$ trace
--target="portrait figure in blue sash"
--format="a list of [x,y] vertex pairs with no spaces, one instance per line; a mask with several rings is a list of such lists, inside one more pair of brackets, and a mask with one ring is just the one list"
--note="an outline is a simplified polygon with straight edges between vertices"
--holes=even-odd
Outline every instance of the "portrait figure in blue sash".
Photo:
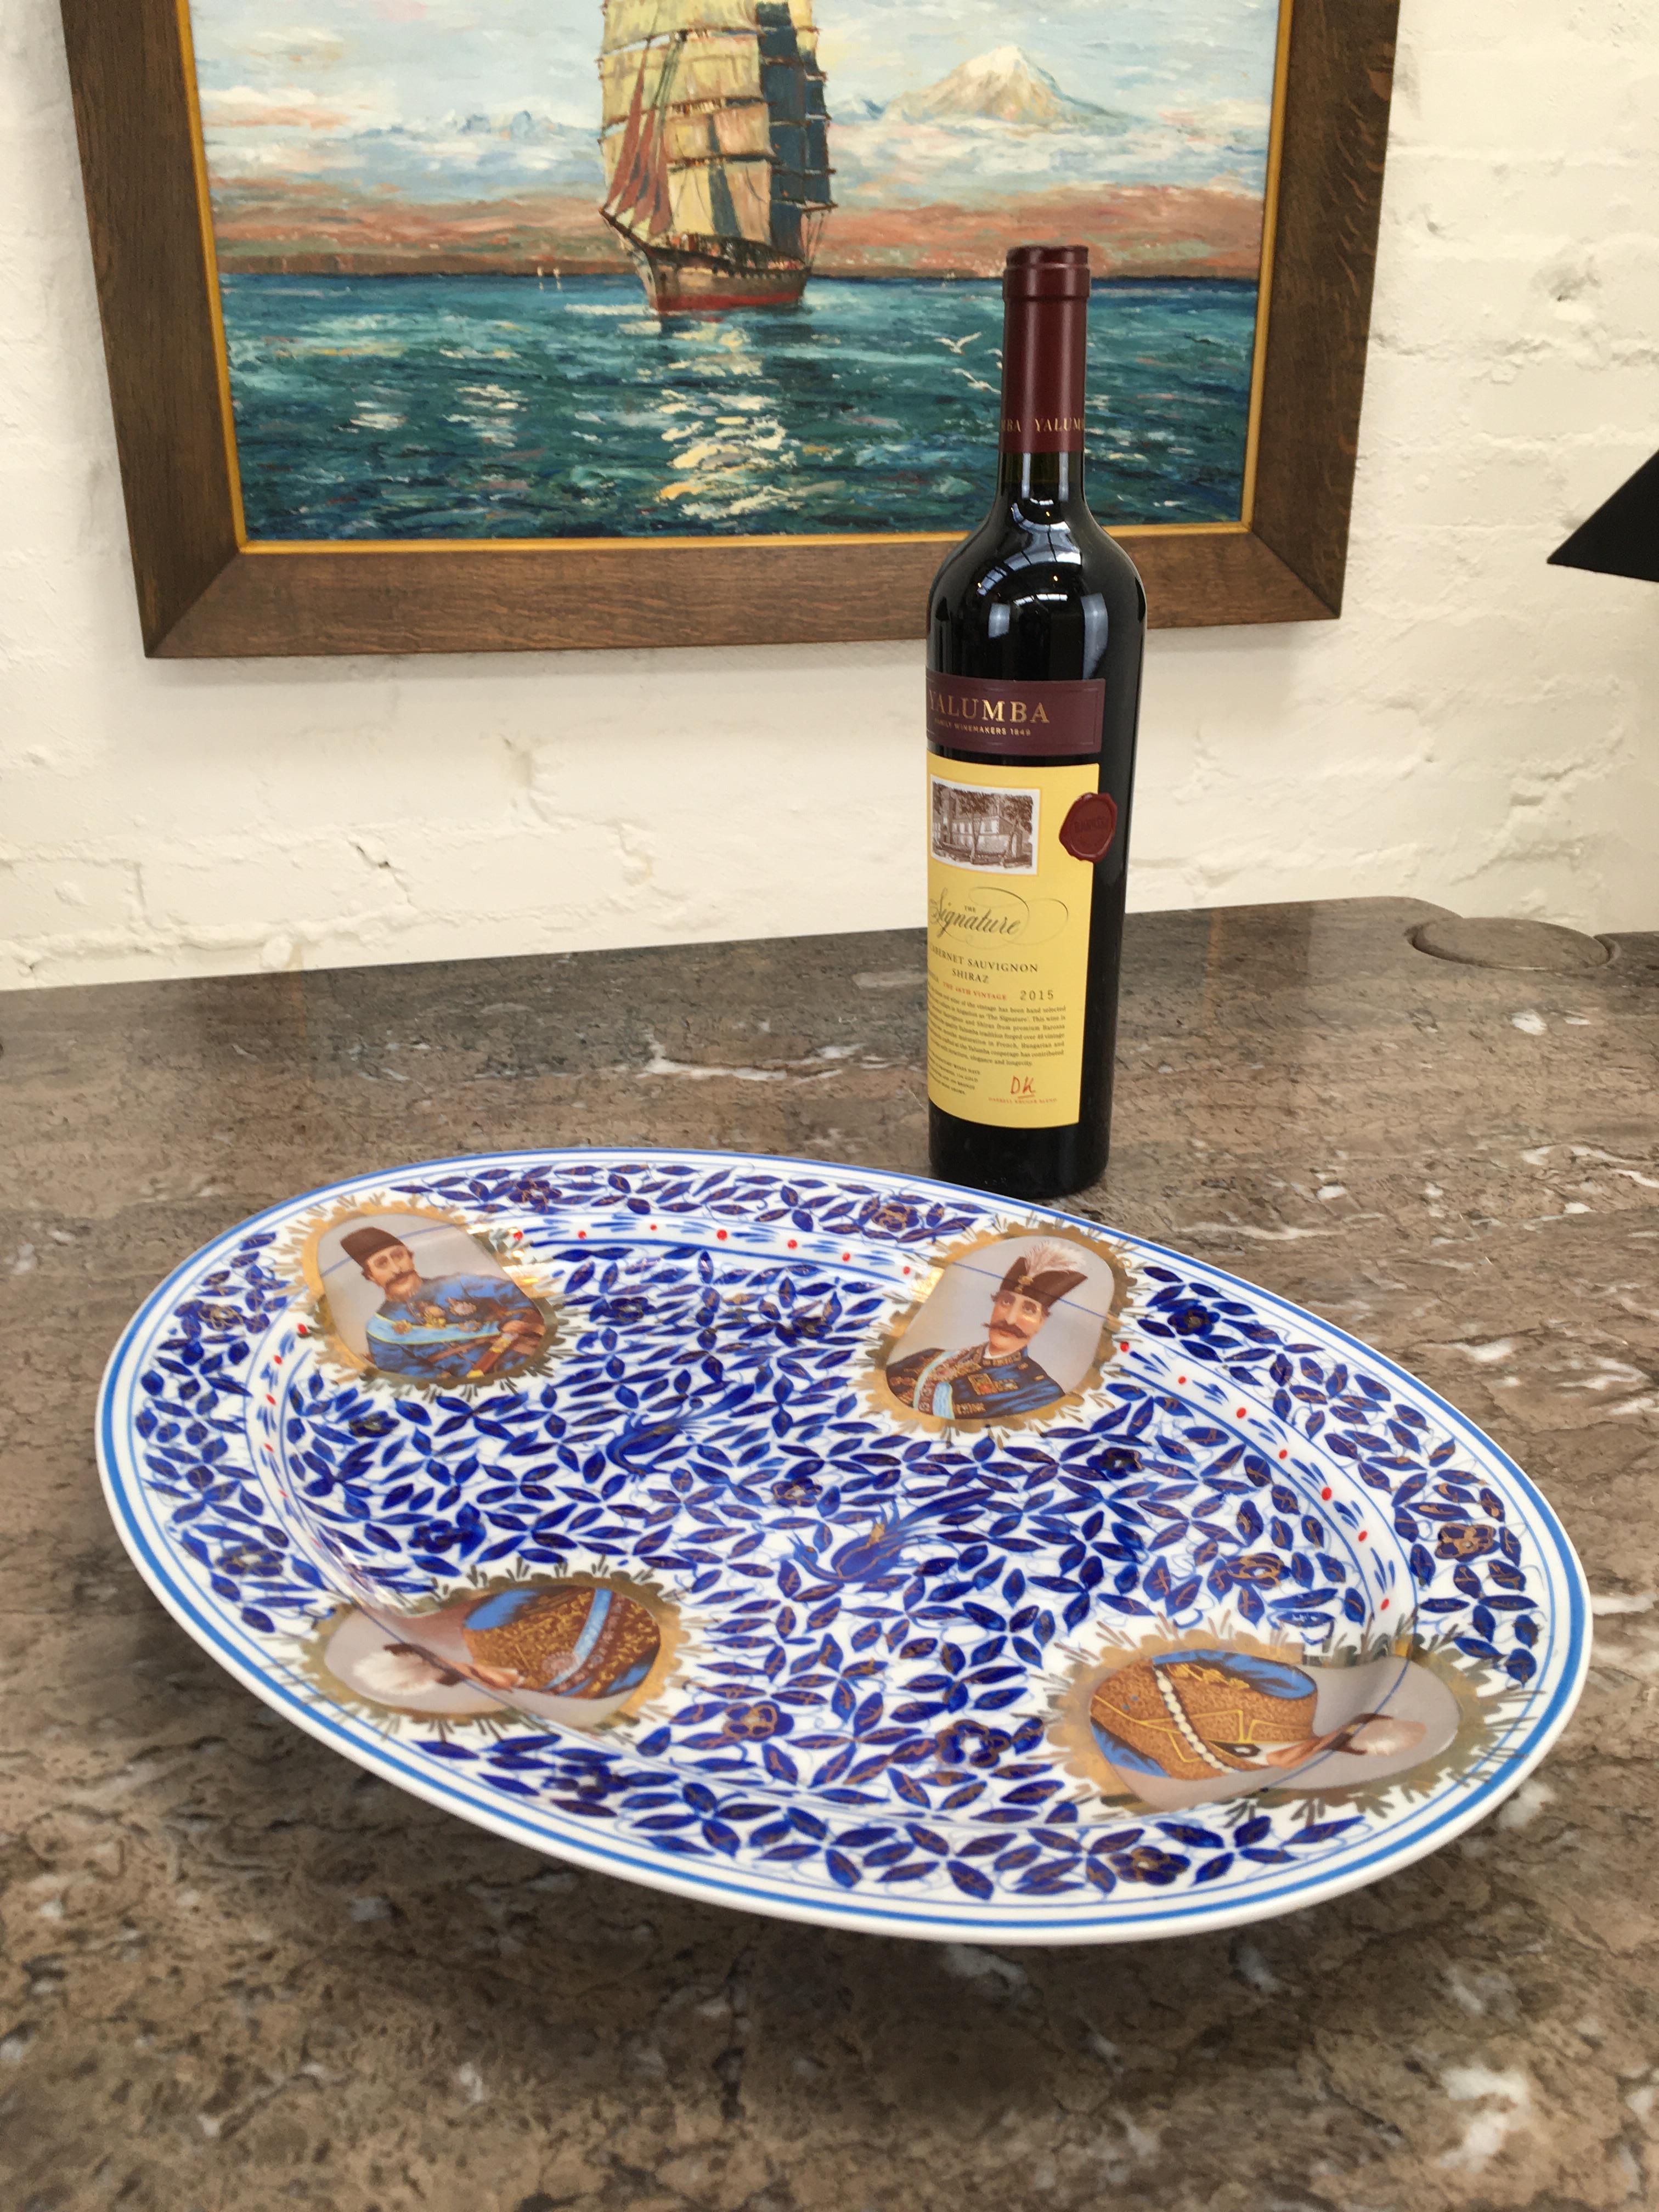
[[[339,1252],[358,1269],[369,1294],[352,1301],[368,1306],[361,1321],[368,1364],[380,1373],[396,1377],[453,1384],[508,1376],[540,1352],[547,1335],[546,1324],[534,1301],[474,1246],[474,1264],[454,1266],[453,1250],[433,1261],[434,1273],[425,1273],[406,1237],[418,1234],[425,1225],[412,1218],[404,1235],[369,1220],[347,1228],[338,1237]],[[453,1248],[465,1232],[438,1230],[435,1240]]]
[[[900,1404],[924,1416],[958,1423],[994,1421],[1045,1411],[1074,1392],[1098,1345],[1111,1275],[1105,1262],[1078,1244],[1027,1238],[994,1248],[1006,1264],[1000,1276],[986,1274],[967,1260],[953,1266],[906,1336],[921,1338],[921,1348],[890,1360],[884,1371],[887,1388]],[[1085,1300],[1066,1313],[1066,1328],[1056,1333],[1056,1357],[1050,1364],[1045,1337],[1058,1308],[1083,1291]],[[949,1284],[949,1304],[936,1315],[940,1322],[955,1320],[930,1341],[929,1311]],[[959,1340],[963,1322],[972,1329],[971,1341]]]

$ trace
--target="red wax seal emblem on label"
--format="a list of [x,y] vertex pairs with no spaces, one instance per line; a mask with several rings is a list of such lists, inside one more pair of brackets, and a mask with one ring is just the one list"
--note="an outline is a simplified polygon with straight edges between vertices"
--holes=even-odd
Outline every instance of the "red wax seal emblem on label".
[[1080,794],[1068,811],[1059,830],[1059,840],[1064,850],[1079,860],[1093,863],[1103,858],[1113,843],[1118,820],[1118,809],[1111,795],[1103,793]]

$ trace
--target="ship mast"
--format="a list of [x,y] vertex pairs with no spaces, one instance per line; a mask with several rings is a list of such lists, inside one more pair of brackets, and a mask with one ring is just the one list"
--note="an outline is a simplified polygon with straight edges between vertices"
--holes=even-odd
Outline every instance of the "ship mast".
[[605,0],[604,39],[599,64],[603,95],[604,219],[637,251],[704,254],[733,268],[810,264],[830,200],[826,109],[810,0]]
[[769,110],[773,167],[770,217],[773,243],[780,252],[811,262],[825,218],[831,207],[827,140],[829,119],[824,96],[824,78],[817,59],[817,36],[809,0],[757,0],[757,15],[763,89]]

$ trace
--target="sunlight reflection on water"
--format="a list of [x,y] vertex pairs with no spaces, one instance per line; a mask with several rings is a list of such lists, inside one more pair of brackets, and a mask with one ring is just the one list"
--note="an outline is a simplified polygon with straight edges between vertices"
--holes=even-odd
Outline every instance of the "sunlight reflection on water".
[[[965,531],[984,509],[994,470],[1000,303],[993,283],[813,281],[799,310],[663,321],[642,315],[637,286],[627,277],[567,278],[560,288],[510,277],[356,278],[236,276],[224,280],[224,306],[249,528],[264,537],[621,535],[722,532]],[[1198,282],[1103,285],[1095,293],[1091,331],[1090,496],[1097,513],[1109,522],[1232,520],[1239,510],[1255,298],[1249,286]]]

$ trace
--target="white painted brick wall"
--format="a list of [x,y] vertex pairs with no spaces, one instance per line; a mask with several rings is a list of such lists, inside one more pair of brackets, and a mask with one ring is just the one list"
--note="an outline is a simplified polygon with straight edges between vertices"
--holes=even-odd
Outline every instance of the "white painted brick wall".
[[[46,983],[852,928],[920,921],[919,649],[879,647],[333,663],[146,664],[139,652],[55,0],[0,0],[0,977]],[[1651,0],[1406,0],[1346,605],[1340,624],[1157,635],[1149,653],[1133,898],[1139,907],[1407,892],[1474,913],[1531,914],[1592,929],[1659,926],[1659,587],[1547,568],[1547,551],[1659,445],[1659,45]]]

